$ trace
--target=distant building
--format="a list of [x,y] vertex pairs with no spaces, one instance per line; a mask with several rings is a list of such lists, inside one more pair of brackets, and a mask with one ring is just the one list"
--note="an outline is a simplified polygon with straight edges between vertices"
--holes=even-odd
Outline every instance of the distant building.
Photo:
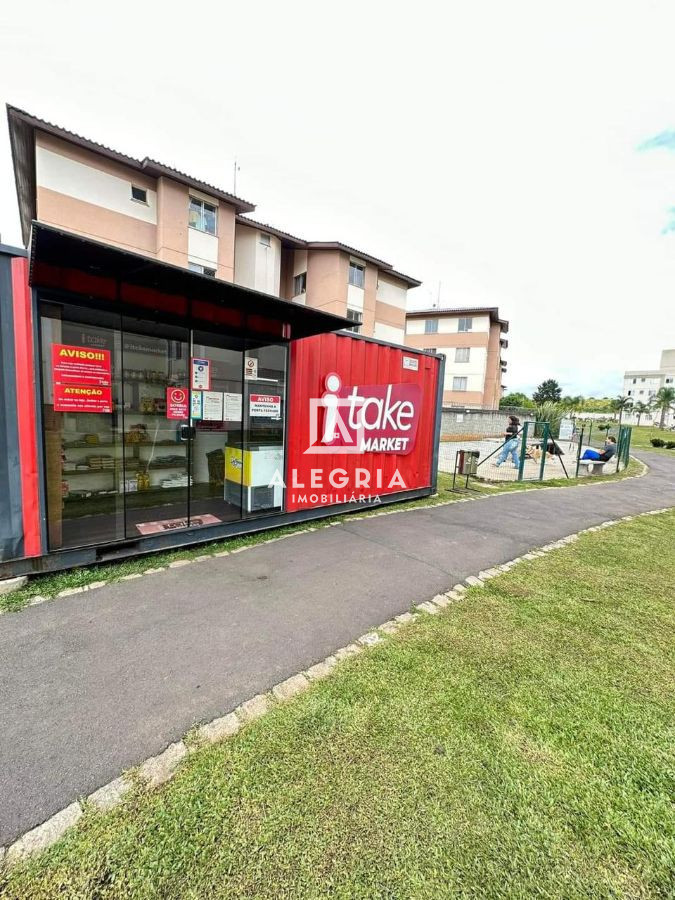
[[[625,372],[622,395],[630,397],[636,403],[651,404],[659,390],[664,387],[675,387],[675,349],[662,350],[659,368],[650,370],[630,370]],[[660,412],[656,411],[651,414],[642,414],[641,423],[650,424],[660,422]],[[667,427],[675,424],[675,413],[671,410],[666,414],[665,423]],[[637,420],[637,416],[633,414],[630,420]]]
[[407,312],[406,317],[406,344],[411,347],[445,355],[445,374],[443,402],[445,406],[497,409],[505,386],[501,383],[507,364],[501,354],[508,346],[508,341],[503,335],[508,332],[509,322],[500,318],[498,308],[473,307],[469,308],[443,309],[435,308]]

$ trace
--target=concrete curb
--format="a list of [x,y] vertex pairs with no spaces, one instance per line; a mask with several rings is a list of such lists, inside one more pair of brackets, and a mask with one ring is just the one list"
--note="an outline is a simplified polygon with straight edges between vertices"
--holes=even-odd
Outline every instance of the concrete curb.
[[[315,527],[310,527],[234,549],[202,554],[191,559],[179,559],[169,562],[166,566],[150,567],[144,571],[106,580],[95,581],[88,585],[64,589],[54,595],[48,596],[37,595],[29,600],[27,604],[15,612],[49,601],[90,591],[116,583],[123,582],[209,560],[228,556],[282,540],[288,539],[324,528],[334,527],[354,521],[360,521],[381,516],[417,512],[422,510],[466,502],[472,502],[489,499],[514,493],[513,491],[498,490],[494,493],[438,502],[416,507],[393,508],[365,515],[341,514],[339,522],[319,524]],[[643,477],[649,472],[648,465],[634,457],[630,458],[642,466],[642,471],[636,475],[626,476],[610,481],[598,481],[589,476],[589,483],[538,488],[534,487],[530,490],[565,490],[569,487],[595,487]],[[0,609],[0,616],[14,611]]]
[[417,605],[416,612],[405,612],[358,638],[355,642],[337,650],[325,659],[273,686],[268,693],[257,695],[239,705],[235,710],[202,725],[184,739],[171,744],[160,754],[146,760],[133,770],[120,776],[95,791],[84,800],[75,801],[40,825],[25,833],[6,848],[0,848],[0,868],[11,865],[51,846],[81,819],[87,806],[104,813],[119,805],[133,786],[134,773],[139,774],[141,789],[151,791],[172,779],[186,758],[203,747],[226,740],[236,734],[245,725],[258,719],[277,706],[290,700],[309,689],[315,681],[328,677],[338,666],[339,662],[383,642],[402,628],[419,620],[421,614],[437,615],[447,606],[465,600],[467,588],[484,588],[487,581],[509,571],[522,562],[534,560],[577,541],[581,535],[597,532],[632,520],[672,512],[675,507],[666,507],[612,520],[582,530],[540,547],[520,557],[466,578],[464,583],[455,585],[447,591]]

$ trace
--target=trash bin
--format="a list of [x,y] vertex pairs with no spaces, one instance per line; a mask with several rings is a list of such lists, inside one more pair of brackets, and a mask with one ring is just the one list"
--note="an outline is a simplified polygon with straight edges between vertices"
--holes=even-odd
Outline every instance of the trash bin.
[[458,470],[460,474],[467,476],[476,475],[479,455],[480,455],[479,451],[471,450],[459,450],[458,466]]

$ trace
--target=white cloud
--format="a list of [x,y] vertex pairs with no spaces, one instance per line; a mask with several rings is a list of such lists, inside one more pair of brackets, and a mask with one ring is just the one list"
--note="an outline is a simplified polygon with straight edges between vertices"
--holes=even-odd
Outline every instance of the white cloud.
[[[414,300],[418,307],[436,298],[440,280],[442,305],[495,304],[510,321],[508,389],[529,387],[546,377],[558,377],[572,393],[617,393],[623,368],[655,366],[663,346],[675,346],[675,234],[661,234],[675,199],[675,153],[638,153],[639,145],[673,130],[671,47],[675,10],[669,2],[544,2],[522,0],[404,6],[343,2],[338,9],[314,3],[147,5],[118,2],[113,15],[94,21],[91,3],[35,1],[28,12],[6,8],[1,12],[0,79],[4,99],[135,156],[150,155],[226,188],[231,187],[233,159],[240,159],[239,194],[258,203],[257,217],[314,238],[337,238],[378,255],[425,281]],[[4,241],[20,241],[6,131],[0,135],[0,228]]]

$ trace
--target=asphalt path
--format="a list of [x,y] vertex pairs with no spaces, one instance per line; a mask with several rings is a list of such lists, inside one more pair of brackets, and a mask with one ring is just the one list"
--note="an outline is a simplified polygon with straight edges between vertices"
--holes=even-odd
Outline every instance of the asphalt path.
[[340,524],[217,558],[68,597],[0,617],[0,847],[77,799],[86,795],[178,739],[196,722],[208,721],[298,671],[305,669],[379,624],[475,573],[519,556],[538,546],[603,521],[675,504],[675,458],[645,453],[651,472],[642,478],[555,490],[510,493],[473,502],[425,508]]

